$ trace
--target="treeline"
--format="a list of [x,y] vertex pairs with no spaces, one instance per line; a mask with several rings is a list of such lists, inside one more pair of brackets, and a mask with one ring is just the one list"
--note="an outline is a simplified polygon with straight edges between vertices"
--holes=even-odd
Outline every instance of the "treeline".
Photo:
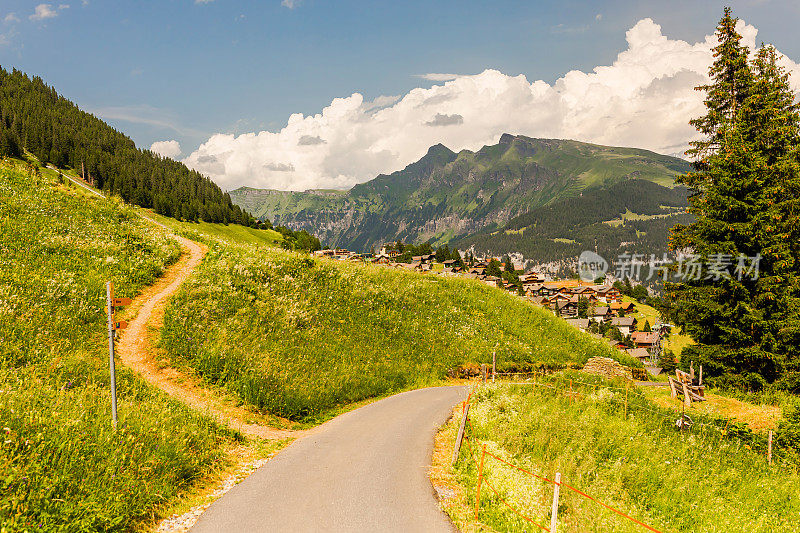
[[37,77],[31,78],[16,69],[10,72],[0,67],[0,156],[21,157],[26,150],[44,163],[49,163],[57,167],[74,169],[96,187],[123,198],[126,202],[153,209],[160,214],[189,221],[203,220],[209,222],[234,223],[251,226],[255,222],[252,216],[233,204],[229,196],[209,179],[180,163],[146,150],[137,149],[133,141],[94,116],[80,110],[75,104],[63,97]]
[[668,188],[642,179],[629,179],[617,183],[607,188],[592,188],[584,190],[580,196],[566,199],[532,210],[509,221],[505,226],[505,230],[517,230],[534,226],[539,234],[563,234],[564,228],[582,227],[602,221],[615,219],[628,210],[641,215],[651,215],[664,214],[663,206],[682,208],[687,207],[687,191],[685,187]]
[[286,249],[295,250],[300,250],[310,252],[316,251],[321,249],[321,243],[319,239],[305,230],[294,231],[285,226],[278,226],[273,229],[283,236],[282,246]]
[[395,251],[400,254],[394,259],[398,262],[403,262],[407,263],[411,262],[413,257],[416,256],[435,254],[435,260],[439,263],[450,260],[454,260],[459,267],[464,265],[462,257],[457,248],[452,249],[447,245],[436,248],[435,251],[430,243],[424,243],[417,245],[411,244],[407,244],[401,241],[397,241],[386,246],[388,251]]
[[[669,231],[676,224],[689,224],[694,218],[677,210],[687,205],[687,190],[682,187],[671,189],[643,180],[627,180],[613,185],[607,189],[587,189],[581,196],[558,201],[510,220],[507,225],[499,230],[482,232],[457,241],[457,245],[467,248],[471,247],[496,254],[511,252],[522,253],[527,260],[538,262],[565,261],[576,257],[584,250],[594,250],[611,262],[624,252],[660,255],[667,251]],[[615,226],[604,223],[619,218],[628,211],[643,215],[660,215],[672,213],[671,216],[639,220],[627,220]],[[661,206],[676,208],[670,211]]]

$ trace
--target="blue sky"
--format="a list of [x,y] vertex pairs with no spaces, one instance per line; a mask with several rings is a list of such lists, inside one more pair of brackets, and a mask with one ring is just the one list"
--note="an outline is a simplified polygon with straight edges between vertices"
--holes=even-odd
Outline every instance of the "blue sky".
[[[185,157],[215,133],[240,133],[281,130],[292,113],[318,114],[336,98],[359,92],[367,101],[383,95],[404,95],[416,87],[428,88],[438,83],[415,76],[428,73],[478,74],[487,69],[552,83],[572,69],[590,72],[597,65],[610,65],[626,47],[626,32],[642,19],[650,17],[670,39],[696,43],[712,32],[722,10],[722,2],[656,1],[510,1],[478,2],[306,0],[197,1],[191,0],[136,1],[68,0],[48,3],[2,0],[0,7],[0,64],[40,76],[82,107],[101,116],[145,147],[159,140],[179,140]],[[745,0],[731,3],[737,15],[759,30],[758,38],[767,40],[792,59],[800,58],[800,41],[796,37],[800,8],[794,1]]]

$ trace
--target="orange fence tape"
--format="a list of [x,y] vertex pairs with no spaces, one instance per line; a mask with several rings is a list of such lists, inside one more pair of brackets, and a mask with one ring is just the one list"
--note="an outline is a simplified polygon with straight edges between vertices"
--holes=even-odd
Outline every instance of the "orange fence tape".
[[[629,520],[646,529],[655,533],[662,533],[661,531],[652,527],[597,499],[562,481],[560,485],[612,511],[620,516]],[[537,523],[531,518],[521,512],[508,503],[499,493],[497,489],[488,481],[485,476],[480,475],[479,483],[483,483],[490,488],[500,501],[513,512],[525,520],[545,531],[550,531],[550,529]],[[504,464],[540,480],[555,485],[556,482],[546,477],[534,473],[528,470],[503,459],[493,453],[486,451],[484,446],[482,460],[487,455]],[[472,447],[470,435],[465,433],[470,452],[470,456],[477,467],[478,463]],[[468,416],[467,421],[469,427],[470,433],[474,434],[474,429],[470,418]],[[479,492],[476,495],[476,516],[477,518],[478,504]],[[465,404],[469,402],[473,392],[471,392]],[[557,387],[550,387],[557,391]]]
[[534,525],[545,531],[549,532],[551,530],[544,526],[539,524],[509,504],[499,493],[491,484],[488,480],[484,478],[483,482],[492,490],[499,500],[511,510],[525,520]]

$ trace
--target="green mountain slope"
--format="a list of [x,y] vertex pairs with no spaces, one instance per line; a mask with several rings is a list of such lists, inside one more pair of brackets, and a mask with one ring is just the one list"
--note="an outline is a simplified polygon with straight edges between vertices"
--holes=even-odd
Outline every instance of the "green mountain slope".
[[512,219],[502,229],[479,232],[452,243],[460,249],[474,248],[477,252],[487,252],[497,255],[516,252],[535,262],[557,261],[576,257],[584,250],[595,250],[607,259],[613,259],[623,252],[661,255],[667,248],[669,230],[674,224],[691,222],[691,217],[684,211],[687,204],[687,191],[684,187],[668,188],[642,179],[628,179],[607,187],[593,186],[585,189],[579,197],[558,200]]
[[0,67],[0,156],[20,157],[26,149],[43,163],[50,163],[59,168],[71,167],[99,189],[121,196],[126,202],[153,209],[160,214],[180,219],[250,225],[254,222],[251,216],[232,203],[230,198],[214,182],[180,163],[137,148],[132,140],[94,116],[80,110],[75,104],[63,97],[37,77],[31,78],[17,70],[9,72]]
[[607,147],[567,140],[536,139],[504,134],[497,145],[486,146],[475,152],[466,150],[456,153],[441,145],[432,146],[424,157],[400,171],[387,175],[381,175],[346,192],[332,191],[287,192],[242,188],[230,193],[233,201],[261,218],[267,218],[296,229],[305,229],[317,235],[327,244],[364,250],[390,240],[445,242],[490,228],[499,228],[515,217],[557,200],[577,196],[586,187],[607,187],[619,181],[633,178],[671,186],[675,177],[689,169],[689,164],[682,160],[639,149]]

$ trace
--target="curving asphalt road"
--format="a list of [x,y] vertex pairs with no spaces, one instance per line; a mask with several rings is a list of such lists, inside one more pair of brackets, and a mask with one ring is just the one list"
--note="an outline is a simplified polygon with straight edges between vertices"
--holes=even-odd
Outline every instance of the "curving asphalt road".
[[454,527],[439,508],[427,475],[436,430],[449,416],[454,405],[466,397],[466,387],[435,387],[401,393],[337,417],[291,445],[212,505],[191,529],[192,533],[223,532],[454,532]]

